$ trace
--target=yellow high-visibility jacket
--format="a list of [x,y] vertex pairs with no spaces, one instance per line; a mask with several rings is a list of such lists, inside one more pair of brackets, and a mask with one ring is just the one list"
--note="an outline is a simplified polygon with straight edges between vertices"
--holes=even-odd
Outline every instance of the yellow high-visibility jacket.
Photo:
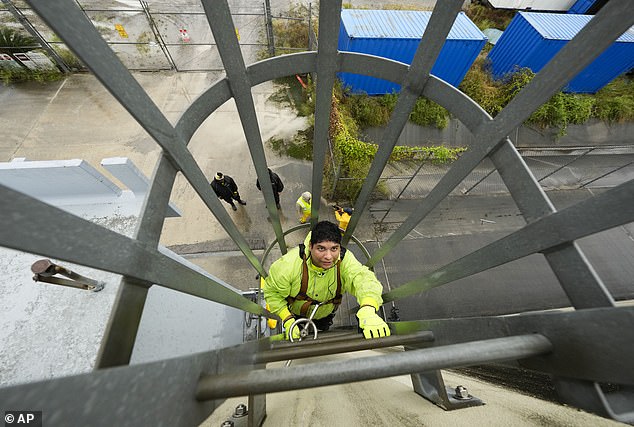
[[[298,300],[289,305],[286,300],[287,296],[295,297],[300,290],[302,273],[302,261],[298,248],[293,248],[271,265],[264,289],[264,297],[272,312],[277,314],[283,321],[292,314],[299,315],[301,307],[306,301]],[[361,264],[350,251],[346,251],[345,255],[339,266],[342,285],[342,294],[349,293],[355,297],[360,305],[373,305],[377,311],[382,302],[382,294],[383,288],[373,272],[367,267]],[[306,293],[309,298],[318,301],[328,301],[335,297],[337,286],[336,265],[326,270],[313,265],[310,259],[308,236],[305,243],[306,260],[308,268],[308,287]],[[313,318],[320,319],[329,315],[334,309],[334,305],[331,303],[320,306]],[[313,307],[309,307],[307,316],[312,313]]]

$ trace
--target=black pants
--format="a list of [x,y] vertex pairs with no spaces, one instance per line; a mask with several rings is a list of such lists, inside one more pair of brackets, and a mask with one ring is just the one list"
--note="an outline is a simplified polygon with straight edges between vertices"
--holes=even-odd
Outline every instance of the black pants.
[[222,200],[233,206],[235,206],[233,200],[240,202],[242,201],[239,194],[237,192],[229,198],[221,197]]

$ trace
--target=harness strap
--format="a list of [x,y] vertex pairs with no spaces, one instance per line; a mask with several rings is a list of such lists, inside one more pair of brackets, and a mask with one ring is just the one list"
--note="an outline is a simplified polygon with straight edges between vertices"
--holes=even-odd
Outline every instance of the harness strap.
[[[306,294],[308,286],[308,268],[305,253],[305,246],[302,242],[299,246],[299,254],[302,261],[302,274],[300,288],[299,292],[295,297],[289,296],[286,299],[288,304],[292,304],[295,300],[306,301],[300,309],[300,315],[305,316],[313,302],[321,303],[320,302],[311,298]],[[341,290],[342,286],[341,279],[339,261],[336,265],[337,287],[335,297],[322,303],[323,304],[332,303],[334,307],[333,313],[337,310],[339,305],[341,304],[342,298]],[[341,255],[341,259],[345,254],[345,249],[342,248]]]

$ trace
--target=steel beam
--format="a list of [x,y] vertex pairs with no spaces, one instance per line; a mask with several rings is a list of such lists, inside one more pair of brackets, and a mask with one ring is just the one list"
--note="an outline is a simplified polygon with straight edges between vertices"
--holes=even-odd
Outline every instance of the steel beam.
[[[158,284],[179,291],[257,314],[269,314],[264,308],[246,299],[219,279],[208,277],[186,266],[139,241],[124,236],[25,195],[0,185],[0,197],[3,201],[3,215],[0,215],[0,228],[4,230],[0,238],[0,245],[15,249],[59,259],[127,276],[143,282]],[[47,225],[44,229],[41,224]]]
[[69,48],[86,64],[105,87],[163,149],[164,153],[179,171],[181,171],[201,199],[218,220],[220,224],[234,241],[247,259],[260,274],[266,273],[248,244],[210,187],[208,180],[178,134],[150,97],[128,71],[91,23],[72,0],[60,0],[53,2],[42,0],[27,1],[38,14],[66,43]]
[[[271,221],[272,226],[280,246],[280,250],[285,254],[287,250],[282,231],[279,214],[276,205],[260,132],[249,80],[244,61],[236,35],[232,17],[226,0],[201,0],[221,58],[226,71],[229,86],[236,104],[252,160]],[[262,275],[264,271],[259,271]]]
[[[541,105],[546,102],[562,87],[594,60],[619,37],[634,24],[634,15],[629,12],[631,6],[627,0],[616,0],[608,3],[579,33],[558,52],[555,56],[535,77],[493,120],[485,121],[475,128],[471,128],[476,141],[453,165],[421,203],[373,256],[368,265],[373,265],[390,251],[418,225],[446,196],[450,194],[475,167],[493,150],[505,141],[506,136],[514,129],[521,124]],[[594,43],[599,37],[602,43]],[[446,101],[439,104],[446,107]],[[462,121],[463,117],[457,116]]]
[[634,200],[634,179],[606,192],[531,223],[519,230],[420,278],[409,282],[383,295],[383,301],[388,302],[421,292],[489,269],[534,253],[551,250],[560,245],[569,244],[575,240],[601,231],[634,221],[634,204],[630,201]]
[[311,224],[315,225],[319,220],[325,159],[328,145],[328,135],[330,124],[330,114],[332,106],[332,94],[335,81],[335,73],[337,69],[337,49],[341,8],[341,0],[319,2],[319,28],[316,72],[315,104],[313,150],[313,163],[311,185],[312,198],[311,203]]
[[[409,117],[429,78],[431,71],[451,29],[463,3],[461,0],[437,2],[405,78],[395,107],[369,171],[355,203],[354,208],[357,212],[363,212],[378,181],[387,163],[395,145]],[[347,244],[357,225],[362,215],[353,215],[350,220],[342,239],[342,245]]]

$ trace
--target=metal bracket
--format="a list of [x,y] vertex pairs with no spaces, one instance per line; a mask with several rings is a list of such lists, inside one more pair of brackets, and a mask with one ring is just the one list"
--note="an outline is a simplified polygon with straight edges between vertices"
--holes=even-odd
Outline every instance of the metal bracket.
[[[94,292],[100,291],[104,288],[105,284],[101,282],[88,278],[59,265],[55,264],[48,259],[41,259],[32,264],[31,271],[34,273],[33,280],[37,282],[42,282],[86,290]],[[68,278],[55,277],[56,273]]]
[[411,375],[414,391],[418,394],[445,410],[453,410],[467,407],[484,405],[484,402],[478,398],[470,395],[465,387],[460,385],[454,389],[445,385],[442,376],[441,371],[437,370],[412,374]]
[[609,417],[620,422],[634,425],[634,387],[630,385],[621,385],[618,391],[610,393],[604,393],[599,384],[595,382],[569,378],[559,377],[554,377],[554,384],[557,392],[566,403],[599,415],[605,417]]

